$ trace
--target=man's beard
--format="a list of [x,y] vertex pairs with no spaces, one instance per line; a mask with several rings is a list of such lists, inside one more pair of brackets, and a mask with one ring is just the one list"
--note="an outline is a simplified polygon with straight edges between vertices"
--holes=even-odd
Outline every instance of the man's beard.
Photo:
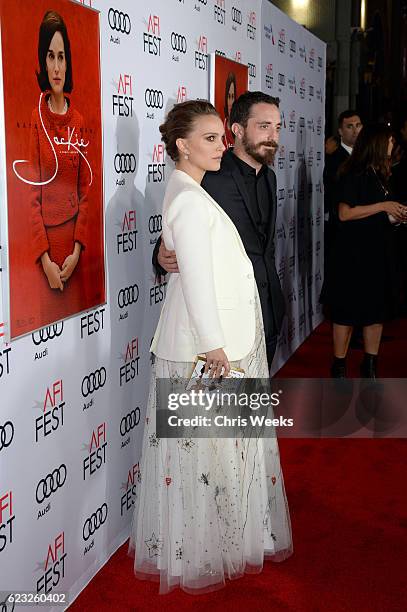
[[[273,163],[278,146],[278,143],[273,140],[267,141],[263,141],[254,145],[247,137],[244,133],[242,140],[242,144],[246,153],[250,156],[257,162],[262,164],[269,165]],[[260,152],[260,148],[264,145],[266,146],[273,147],[268,149],[263,153]]]

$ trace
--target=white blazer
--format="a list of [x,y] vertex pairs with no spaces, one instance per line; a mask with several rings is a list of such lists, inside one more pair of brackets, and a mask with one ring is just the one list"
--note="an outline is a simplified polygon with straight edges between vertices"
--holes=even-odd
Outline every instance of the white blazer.
[[198,354],[219,348],[223,348],[229,360],[234,361],[245,357],[250,351],[255,341],[255,282],[252,264],[246,253],[238,231],[229,217],[208,193],[184,171],[174,170],[168,182],[163,203],[163,238],[167,248],[176,252],[179,274],[171,274],[167,287],[166,297],[151,347],[152,353],[165,360],[186,362],[193,361]]

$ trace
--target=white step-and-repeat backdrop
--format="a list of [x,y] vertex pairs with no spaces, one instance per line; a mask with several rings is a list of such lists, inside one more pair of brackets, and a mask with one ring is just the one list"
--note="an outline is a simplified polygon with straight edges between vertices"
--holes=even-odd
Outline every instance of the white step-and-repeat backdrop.
[[[107,304],[7,344],[2,335],[7,328],[0,295],[0,591],[23,590],[48,594],[65,591],[70,603],[118,547],[127,539],[137,489],[139,460],[150,368],[149,346],[166,290],[166,282],[155,279],[150,257],[161,228],[161,202],[172,164],[165,154],[157,128],[174,102],[196,97],[208,98],[208,54],[215,51],[249,65],[250,89],[259,89],[281,98],[283,126],[279,153],[275,163],[278,180],[278,220],[276,230],[276,257],[278,270],[287,300],[288,313],[280,339],[276,367],[280,367],[321,319],[318,303],[322,270],[322,192],[324,105],[325,45],[265,0],[151,0],[147,3],[124,0],[87,0],[81,3],[100,12],[103,128],[104,189],[107,266]],[[2,237],[6,218],[5,201],[1,201]],[[51,602],[43,609],[54,609]],[[14,610],[10,603],[3,610]],[[3,244],[2,270],[5,265]]]

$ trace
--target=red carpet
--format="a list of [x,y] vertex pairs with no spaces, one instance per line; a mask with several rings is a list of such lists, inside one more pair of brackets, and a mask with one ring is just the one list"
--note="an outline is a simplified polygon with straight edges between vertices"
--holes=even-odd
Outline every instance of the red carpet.
[[[172,612],[195,610],[199,612],[242,610],[256,611],[341,612],[393,612],[406,610],[407,592],[405,570],[407,547],[407,440],[286,440],[281,440],[280,447],[293,528],[294,554],[290,559],[280,564],[266,563],[263,572],[228,583],[224,589],[207,595],[191,596],[178,590],[164,596],[158,596],[158,584],[136,580],[133,575],[132,559],[127,556],[127,544],[121,547],[70,607],[70,612],[119,610],[125,612],[148,612],[156,610]],[[328,376],[331,354],[330,326],[325,322],[302,346],[277,375],[287,377]],[[407,318],[386,326],[380,359],[380,374],[385,377],[407,377]],[[362,351],[352,351],[350,375],[357,376]]]

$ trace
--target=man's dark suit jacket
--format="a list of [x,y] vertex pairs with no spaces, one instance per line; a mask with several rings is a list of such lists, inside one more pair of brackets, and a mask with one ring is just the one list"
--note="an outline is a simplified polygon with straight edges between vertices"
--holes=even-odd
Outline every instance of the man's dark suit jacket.
[[[285,312],[285,303],[275,265],[274,244],[275,225],[277,208],[276,191],[276,178],[274,173],[271,169],[267,168],[266,174],[271,196],[268,234],[265,241],[255,222],[255,215],[245,185],[243,177],[237,165],[233,159],[233,151],[226,151],[223,157],[220,170],[216,172],[207,172],[202,182],[202,186],[228,214],[238,230],[247,253],[252,262],[262,307],[262,312],[266,338],[269,338],[279,332]],[[157,259],[160,240],[155,247],[153,255],[153,265],[160,274],[166,273],[159,265]]]

